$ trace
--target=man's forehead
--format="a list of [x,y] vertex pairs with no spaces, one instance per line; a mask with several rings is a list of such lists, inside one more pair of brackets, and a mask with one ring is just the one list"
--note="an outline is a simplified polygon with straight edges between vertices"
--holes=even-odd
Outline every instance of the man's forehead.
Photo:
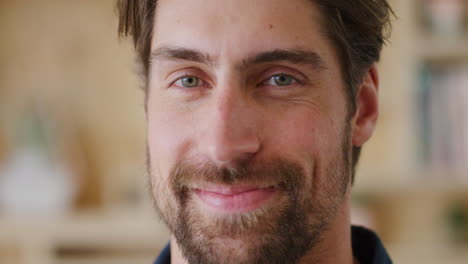
[[157,5],[153,35],[153,43],[164,42],[171,42],[175,38],[179,40],[186,39],[186,43],[199,42],[208,42],[218,46],[223,45],[223,41],[231,43],[236,47],[236,42],[247,41],[272,45],[281,44],[282,40],[295,41],[300,45],[302,40],[309,39],[319,32],[319,13],[310,0],[239,0],[193,0],[189,1],[181,0],[161,0]]
[[[313,0],[244,0],[175,0],[157,0],[157,10],[169,6],[173,6],[177,7],[177,13],[183,16],[189,14],[194,14],[194,11],[199,10],[204,10],[208,13],[217,14],[220,19],[226,19],[231,22],[235,22],[240,15],[255,16],[262,16],[271,14],[276,15],[285,15],[285,12],[291,11],[294,13],[302,12],[305,6],[312,7],[315,5]],[[242,11],[241,13],[231,12],[233,11]],[[197,14],[202,17],[203,17],[203,14]]]
[[214,0],[195,0],[191,1],[171,0],[163,0],[158,4],[153,35],[152,52],[159,54],[168,47],[180,47],[200,52],[196,54],[192,52],[183,52],[187,55],[197,55],[190,57],[213,62],[219,61],[219,57],[226,58],[232,58],[238,63],[247,61],[259,54],[276,50],[296,51],[316,53],[317,62],[323,61],[330,51],[324,37],[319,29],[318,12],[309,0],[294,0],[290,1],[276,0],[228,0],[224,1]]

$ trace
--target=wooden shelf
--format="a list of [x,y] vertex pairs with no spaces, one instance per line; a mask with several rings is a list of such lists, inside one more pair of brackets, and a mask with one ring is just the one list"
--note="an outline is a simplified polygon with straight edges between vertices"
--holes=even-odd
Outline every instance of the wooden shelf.
[[120,256],[118,257],[108,257],[102,258],[104,257],[88,258],[82,258],[59,260],[58,263],[61,264],[97,264],[95,263],[104,264],[130,264],[128,263],[137,264],[148,264],[154,262],[155,258],[155,256],[143,257],[126,257]]
[[[156,257],[158,253],[166,244],[169,240],[169,233],[161,221],[154,217],[135,215],[129,212],[118,214],[106,214],[95,212],[89,212],[66,216],[51,218],[42,218],[32,217],[28,219],[23,218],[0,218],[0,248],[8,248],[15,247],[22,255],[20,263],[29,264],[37,263],[42,264],[56,263],[58,259],[57,253],[61,250],[76,251],[82,251],[91,250],[103,253],[95,258],[106,259],[116,258],[112,254],[105,256],[105,252],[131,252],[121,258],[137,259],[146,258],[150,256]],[[91,261],[94,256],[77,256]],[[71,260],[58,263],[79,263]],[[127,262],[131,263],[142,263],[140,262]]]
[[468,259],[468,252],[466,248],[458,248],[448,247],[444,244],[434,244],[420,245],[416,246],[413,244],[407,244],[393,245],[389,244],[387,248],[394,262],[394,263],[429,264],[451,263],[452,264],[466,264]]
[[417,41],[418,45],[415,46],[415,50],[420,58],[427,60],[445,61],[462,60],[468,59],[468,36],[457,38],[449,39],[438,36],[429,36],[427,35],[419,37]]
[[[155,215],[153,219],[146,216],[136,216],[129,213],[114,214],[110,214],[86,212],[62,217],[44,218],[34,217],[34,221],[27,220],[24,218],[0,218],[0,242],[4,242],[7,237],[12,236],[22,237],[22,235],[31,236],[31,231],[41,237],[46,236],[55,241],[66,244],[87,245],[112,245],[117,241],[120,245],[127,243],[132,244],[135,242],[146,243],[150,243],[155,246],[164,246],[166,240],[169,234],[161,221]],[[120,237],[124,240],[119,241]]]
[[[397,181],[391,179],[396,175],[390,173],[380,172],[374,173],[375,177],[375,181],[369,180],[361,183],[358,179],[353,190],[354,193],[375,196],[392,196],[396,195],[433,193],[434,194],[468,194],[468,171],[446,171],[448,170],[432,171],[427,170],[411,173],[407,173],[402,177],[398,177],[398,179],[406,179],[403,181],[399,180]],[[367,176],[366,179],[371,179],[372,177]]]

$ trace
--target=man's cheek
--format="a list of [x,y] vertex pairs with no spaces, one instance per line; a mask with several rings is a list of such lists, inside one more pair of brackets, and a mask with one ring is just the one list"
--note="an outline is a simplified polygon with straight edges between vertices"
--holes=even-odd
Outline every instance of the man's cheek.
[[187,140],[187,136],[184,134],[187,129],[179,125],[173,120],[155,118],[148,121],[148,141],[152,165],[156,166],[164,175],[168,174],[181,155],[184,144]]
[[324,128],[322,122],[309,118],[285,117],[280,119],[281,121],[277,128],[273,128],[272,131],[280,131],[275,137],[282,145],[281,149],[286,150],[290,149],[297,152],[315,153],[326,140],[327,132]]

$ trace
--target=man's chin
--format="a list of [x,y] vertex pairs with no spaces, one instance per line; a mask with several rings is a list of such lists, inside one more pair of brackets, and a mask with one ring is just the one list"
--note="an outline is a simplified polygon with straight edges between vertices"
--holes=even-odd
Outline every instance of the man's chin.
[[203,242],[203,246],[193,248],[183,256],[191,263],[222,264],[234,264],[232,263],[242,264],[266,263],[257,261],[262,257],[259,255],[260,249],[265,246],[259,244],[259,240],[255,241],[251,239],[250,240],[244,239],[222,238],[218,237],[208,242]]
[[289,263],[289,260],[302,256],[309,247],[310,243],[310,235],[298,236],[307,230],[304,219],[298,219],[297,209],[288,202],[286,203],[273,204],[245,213],[206,215],[192,203],[188,203],[190,214],[185,222],[179,221],[180,228],[175,230],[175,237],[182,250],[184,257],[191,263],[204,263],[215,264],[230,263],[242,264],[265,263]]

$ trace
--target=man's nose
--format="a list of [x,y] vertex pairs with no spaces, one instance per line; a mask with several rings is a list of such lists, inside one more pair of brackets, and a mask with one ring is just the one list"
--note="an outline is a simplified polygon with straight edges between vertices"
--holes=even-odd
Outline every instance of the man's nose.
[[256,111],[254,101],[248,100],[247,96],[239,89],[228,89],[213,94],[212,100],[210,106],[209,116],[203,142],[203,148],[210,159],[219,167],[234,165],[240,162],[251,159],[260,149],[260,142],[258,132],[259,121],[257,117],[260,114]]

